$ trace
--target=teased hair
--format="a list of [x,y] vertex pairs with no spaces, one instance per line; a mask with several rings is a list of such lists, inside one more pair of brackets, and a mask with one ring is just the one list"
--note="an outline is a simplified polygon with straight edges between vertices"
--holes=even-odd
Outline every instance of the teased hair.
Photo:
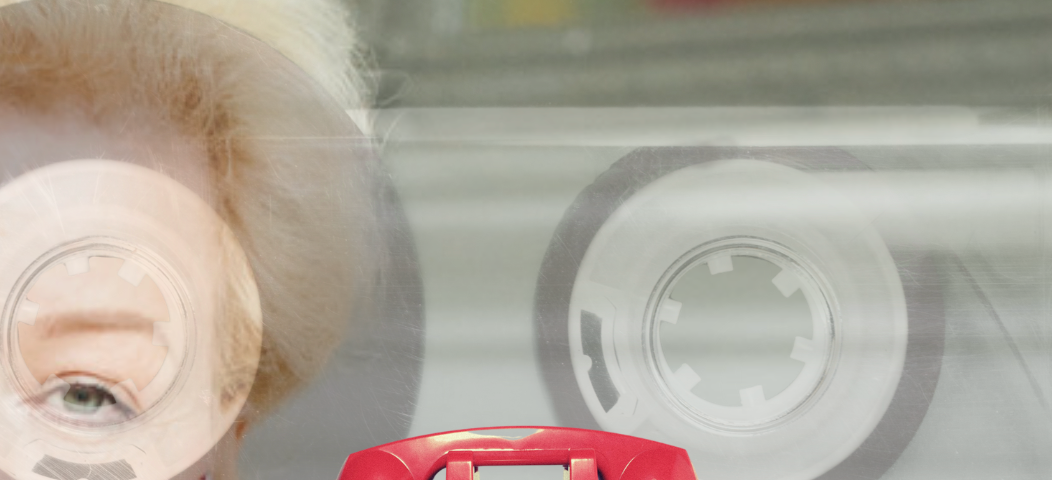
[[368,133],[369,121],[362,114],[370,104],[373,88],[364,74],[365,52],[358,41],[347,8],[340,0],[161,0],[210,15],[250,34],[270,45],[288,57],[326,89],[342,107],[352,112],[359,128]]
[[[352,77],[353,39],[345,24],[346,14],[336,3],[325,0],[184,0],[172,1],[215,16],[272,44],[286,56],[279,55],[250,36],[235,31],[211,17],[149,0],[35,0],[0,9],[0,104],[22,110],[46,112],[72,108],[98,122],[142,122],[142,111],[206,147],[219,215],[228,223],[245,253],[259,289],[264,323],[260,363],[244,414],[250,418],[267,411],[316,374],[343,336],[345,325],[367,294],[375,269],[371,252],[376,247],[370,201],[375,169],[366,140],[343,110],[362,106],[361,83]],[[252,371],[237,352],[253,337],[237,301],[227,301],[219,323],[222,396],[225,400],[245,393]],[[244,298],[244,269],[230,268],[227,299]],[[310,76],[294,66],[285,56],[296,61]]]

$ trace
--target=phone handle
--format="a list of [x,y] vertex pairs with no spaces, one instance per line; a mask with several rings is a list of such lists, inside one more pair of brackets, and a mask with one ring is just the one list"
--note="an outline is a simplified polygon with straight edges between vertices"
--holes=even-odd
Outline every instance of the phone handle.
[[340,474],[339,480],[431,480],[442,468],[446,468],[446,480],[473,480],[478,466],[521,465],[562,465],[568,470],[568,480],[608,480],[697,480],[686,451],[680,448],[640,438],[600,431],[555,427],[493,427],[432,434],[394,442],[358,452],[349,457]]

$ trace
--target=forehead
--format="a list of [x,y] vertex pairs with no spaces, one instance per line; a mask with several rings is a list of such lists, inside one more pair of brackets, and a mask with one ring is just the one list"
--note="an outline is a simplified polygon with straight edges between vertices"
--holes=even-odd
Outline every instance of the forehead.
[[166,124],[148,111],[132,111],[122,117],[103,120],[92,118],[81,109],[72,105],[67,108],[57,107],[44,111],[8,106],[0,103],[0,167],[3,171],[4,182],[32,169],[60,161],[83,159],[104,159],[128,162],[159,171],[180,182],[214,207],[214,191],[207,151],[202,140],[182,133],[175,126]]

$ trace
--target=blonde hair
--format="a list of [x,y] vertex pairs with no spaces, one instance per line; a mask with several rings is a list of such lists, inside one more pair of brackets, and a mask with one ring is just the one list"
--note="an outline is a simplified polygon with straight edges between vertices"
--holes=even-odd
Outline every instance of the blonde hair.
[[149,0],[36,0],[0,9],[0,104],[37,111],[74,108],[96,122],[140,121],[136,114],[144,110],[206,148],[218,212],[234,233],[259,288],[263,316],[262,351],[253,383],[243,350],[253,336],[241,299],[245,297],[245,271],[237,258],[229,258],[227,301],[219,327],[223,400],[236,397],[252,384],[244,415],[250,419],[271,409],[304,382],[315,376],[341,338],[352,313],[367,296],[375,273],[372,189],[376,173],[368,142],[343,111],[365,102],[361,82],[353,77],[353,36],[345,24],[346,14],[338,4],[325,0],[180,0],[175,2],[215,16],[265,40],[301,66],[308,75],[249,35],[239,34],[213,18]]
[[363,66],[367,64],[366,51],[357,39],[355,26],[344,3],[336,0],[160,0],[209,15],[253,35],[287,56],[329,92],[343,108],[350,112],[359,128],[369,134],[370,121],[364,114],[371,103],[373,88]]

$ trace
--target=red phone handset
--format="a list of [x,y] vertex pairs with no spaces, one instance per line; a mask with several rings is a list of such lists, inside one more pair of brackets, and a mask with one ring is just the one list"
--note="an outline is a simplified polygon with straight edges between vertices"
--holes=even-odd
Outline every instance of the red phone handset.
[[379,446],[351,454],[343,468],[338,480],[431,480],[438,471],[446,467],[446,480],[473,480],[475,469],[480,466],[517,465],[563,465],[569,470],[569,480],[598,480],[600,471],[604,480],[697,480],[686,451],[680,448],[640,438],[592,430],[552,427],[497,427],[448,432],[412,438]]

